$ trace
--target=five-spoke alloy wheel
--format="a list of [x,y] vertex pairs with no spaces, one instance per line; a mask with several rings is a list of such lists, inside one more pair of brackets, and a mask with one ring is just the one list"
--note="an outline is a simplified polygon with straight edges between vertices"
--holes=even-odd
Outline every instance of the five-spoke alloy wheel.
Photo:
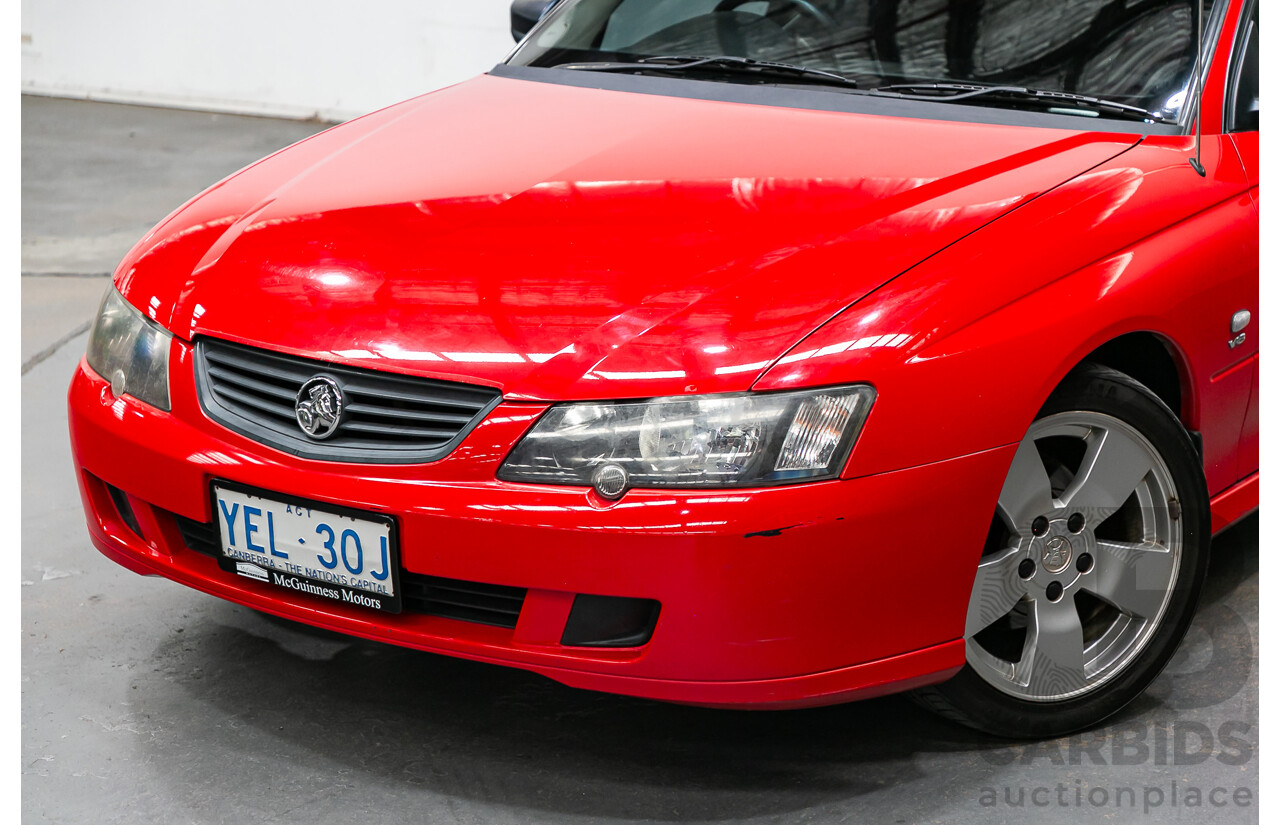
[[966,667],[953,681],[917,694],[922,703],[962,723],[1006,736],[1045,736],[1068,732],[1100,721],[1139,694],[1169,661],[1191,620],[1208,557],[1208,507],[1201,465],[1192,441],[1174,414],[1146,388],[1117,371],[1089,364],[1073,372],[1045,406],[1018,447],[1000,494],[987,544],[978,563],[965,624]]

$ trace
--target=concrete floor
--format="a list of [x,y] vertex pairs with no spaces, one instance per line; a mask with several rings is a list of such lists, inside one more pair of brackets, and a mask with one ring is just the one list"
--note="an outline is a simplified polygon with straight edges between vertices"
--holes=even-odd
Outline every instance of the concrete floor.
[[1018,746],[950,726],[898,697],[811,711],[754,713],[700,710],[577,691],[533,675],[309,631],[160,580],[138,577],[106,561],[91,548],[82,521],[66,436],[63,392],[86,341],[82,330],[105,287],[107,273],[135,239],[188,196],[240,166],[318,129],[320,125],[30,98],[23,101],[23,294],[22,803],[25,821],[66,823],[733,822],[992,822],[1131,821],[1147,807],[1145,821],[1256,822],[1258,780],[1258,521],[1251,518],[1216,540],[1209,586],[1195,625],[1174,662],[1145,696],[1100,730],[1052,742]]

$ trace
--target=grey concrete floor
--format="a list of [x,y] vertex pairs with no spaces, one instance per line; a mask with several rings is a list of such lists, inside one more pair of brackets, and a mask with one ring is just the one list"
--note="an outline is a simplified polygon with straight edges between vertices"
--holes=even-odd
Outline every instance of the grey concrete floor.
[[115,265],[145,232],[194,194],[258,158],[325,128],[326,124],[149,109],[138,107],[24,96],[22,108],[22,306],[21,355],[25,371],[72,335],[85,331]]
[[[194,192],[255,158],[318,129],[320,125],[28,98],[23,103],[23,270],[23,302],[23,339],[22,756],[24,821],[68,823],[732,822],[1023,823],[1079,821],[1253,822],[1258,820],[1258,521],[1254,516],[1216,540],[1210,582],[1198,617],[1178,657],[1145,696],[1097,731],[1045,743],[1018,744],[992,740],[940,721],[898,696],[819,710],[759,713],[700,710],[573,690],[530,674],[330,635],[279,622],[160,579],[139,578],[97,555],[84,532],[66,435],[63,393],[86,340],[81,328],[108,282],[83,275],[108,272],[134,239]],[[904,593],[905,610],[928,596]]]

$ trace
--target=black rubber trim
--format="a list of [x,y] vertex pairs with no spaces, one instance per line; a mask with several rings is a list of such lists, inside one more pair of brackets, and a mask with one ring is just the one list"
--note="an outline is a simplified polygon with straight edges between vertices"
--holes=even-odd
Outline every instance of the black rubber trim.
[[1183,127],[1172,123],[1162,124],[1025,111],[1012,109],[885,97],[855,91],[772,85],[766,86],[607,72],[596,72],[499,64],[487,73],[496,77],[602,90],[655,95],[688,99],[761,105],[798,109],[983,124],[1053,128],[1072,131],[1148,135],[1174,135],[1183,133]]
[[1254,130],[1238,129],[1235,120],[1235,97],[1243,70],[1244,59],[1247,53],[1247,36],[1251,31],[1252,23],[1251,16],[1256,5],[1256,0],[1245,0],[1241,8],[1228,59],[1228,70],[1223,90],[1222,132],[1233,134],[1243,133]]

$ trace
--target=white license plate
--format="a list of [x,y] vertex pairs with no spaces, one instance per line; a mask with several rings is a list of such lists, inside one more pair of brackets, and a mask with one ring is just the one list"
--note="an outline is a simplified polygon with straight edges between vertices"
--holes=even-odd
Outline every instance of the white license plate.
[[240,489],[214,484],[214,507],[221,534],[221,567],[238,574],[287,589],[356,606],[398,613],[402,604],[398,588],[398,564],[392,520],[372,514],[348,515],[317,507],[307,501],[292,501],[266,497]]

